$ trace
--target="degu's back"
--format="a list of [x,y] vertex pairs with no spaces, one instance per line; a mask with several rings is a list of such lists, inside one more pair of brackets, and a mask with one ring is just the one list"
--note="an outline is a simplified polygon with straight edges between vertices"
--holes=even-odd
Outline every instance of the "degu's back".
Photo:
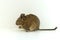
[[33,15],[34,14],[30,14],[25,16],[28,17],[26,19],[28,27],[29,25],[29,30],[32,31],[38,30],[39,28],[40,22],[37,16]]

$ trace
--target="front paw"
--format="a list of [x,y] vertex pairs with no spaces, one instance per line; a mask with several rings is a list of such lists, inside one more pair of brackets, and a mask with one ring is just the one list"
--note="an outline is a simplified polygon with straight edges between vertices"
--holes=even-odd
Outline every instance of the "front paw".
[[18,27],[21,28],[21,26]]

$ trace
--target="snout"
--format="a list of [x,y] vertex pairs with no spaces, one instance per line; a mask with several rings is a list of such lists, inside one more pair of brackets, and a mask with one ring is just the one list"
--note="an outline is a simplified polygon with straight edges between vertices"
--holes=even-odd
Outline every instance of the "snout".
[[19,25],[21,23],[17,21],[16,20],[16,25]]

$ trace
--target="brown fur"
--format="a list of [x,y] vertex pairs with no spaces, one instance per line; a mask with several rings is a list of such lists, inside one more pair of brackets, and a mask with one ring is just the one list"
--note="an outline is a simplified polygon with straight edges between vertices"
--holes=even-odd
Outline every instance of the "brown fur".
[[18,19],[17,18],[16,25],[22,25],[23,28],[27,31],[34,31],[39,29],[40,22],[37,16],[36,16],[32,14],[27,15],[23,14],[22,13]]

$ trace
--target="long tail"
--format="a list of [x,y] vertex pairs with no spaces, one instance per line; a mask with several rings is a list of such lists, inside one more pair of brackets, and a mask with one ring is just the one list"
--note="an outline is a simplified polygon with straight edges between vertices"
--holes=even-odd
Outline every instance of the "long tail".
[[56,30],[58,28],[56,27],[53,29],[37,29],[43,31],[47,31]]

